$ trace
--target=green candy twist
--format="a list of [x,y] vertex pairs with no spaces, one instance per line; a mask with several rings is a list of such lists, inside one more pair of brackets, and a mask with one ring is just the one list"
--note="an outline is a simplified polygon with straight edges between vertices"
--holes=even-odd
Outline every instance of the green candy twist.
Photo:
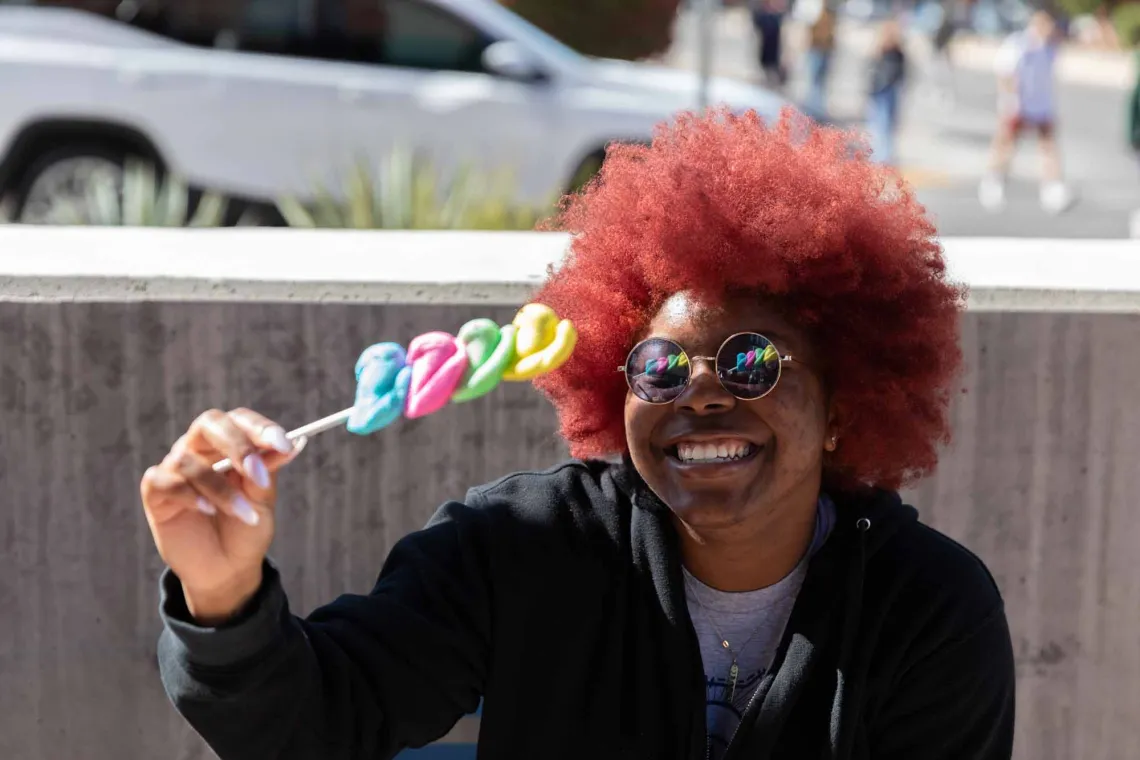
[[468,361],[468,369],[452,398],[453,403],[461,403],[483,396],[495,388],[501,381],[504,373],[512,364],[515,358],[515,334],[518,328],[513,324],[501,327],[491,319],[482,318],[469,321],[458,332],[457,339],[465,345]]

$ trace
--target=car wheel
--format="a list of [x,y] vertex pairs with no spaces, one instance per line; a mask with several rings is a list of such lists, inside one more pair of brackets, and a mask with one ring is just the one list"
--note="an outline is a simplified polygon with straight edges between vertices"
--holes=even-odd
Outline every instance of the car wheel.
[[122,191],[125,157],[122,153],[100,146],[69,146],[50,151],[34,159],[23,174],[16,193],[16,220],[29,224],[78,224],[91,223],[96,216],[96,210],[92,207],[95,189],[102,185],[111,186],[118,194]]
[[571,194],[578,192],[582,189],[600,172],[605,156],[604,151],[599,151],[585,158],[578,166],[571,177],[566,191]]

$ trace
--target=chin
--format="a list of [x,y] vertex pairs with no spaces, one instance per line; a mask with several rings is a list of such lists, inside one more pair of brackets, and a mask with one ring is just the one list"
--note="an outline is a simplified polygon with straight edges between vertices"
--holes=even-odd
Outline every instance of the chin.
[[748,511],[741,500],[711,500],[707,498],[694,499],[690,498],[682,500],[678,506],[674,506],[672,502],[666,501],[673,515],[687,525],[697,529],[725,528],[743,523],[747,519]]
[[674,515],[689,525],[710,527],[727,526],[745,521],[755,510],[755,505],[763,503],[763,488],[756,482],[731,483],[711,481],[695,481],[666,476],[651,486]]

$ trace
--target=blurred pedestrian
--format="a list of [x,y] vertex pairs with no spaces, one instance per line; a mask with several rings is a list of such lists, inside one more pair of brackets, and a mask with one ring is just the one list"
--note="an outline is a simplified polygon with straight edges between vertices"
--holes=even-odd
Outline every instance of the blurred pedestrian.
[[805,103],[805,111],[814,118],[824,121],[827,117],[827,102],[826,91],[831,62],[835,45],[835,35],[836,15],[832,8],[824,4],[809,28],[809,43],[805,56],[805,60],[808,76],[808,91]]
[[766,85],[782,89],[787,78],[782,56],[782,36],[783,18],[787,8],[786,0],[752,0],[752,21],[757,34],[759,47],[758,54],[761,76]]
[[957,92],[952,49],[952,43],[960,31],[968,27],[974,0],[948,0],[942,7],[940,21],[932,39],[933,56],[931,70],[934,80],[935,95],[945,104],[952,106],[957,102]]
[[884,22],[880,28],[875,55],[872,64],[867,116],[867,125],[870,135],[873,160],[890,165],[895,165],[894,141],[898,126],[901,96],[906,79],[907,62],[904,50],[902,25],[895,17]]
[[1037,135],[1042,160],[1040,202],[1043,208],[1050,213],[1061,213],[1073,205],[1076,197],[1062,179],[1060,154],[1056,136],[1055,63],[1059,48],[1056,21],[1048,11],[1038,10],[1032,16],[1026,29],[1008,37],[998,52],[997,67],[999,90],[999,124],[992,146],[990,167],[979,188],[979,200],[988,210],[998,210],[1004,206],[1006,177],[1015,150],[1023,134],[1029,130]]

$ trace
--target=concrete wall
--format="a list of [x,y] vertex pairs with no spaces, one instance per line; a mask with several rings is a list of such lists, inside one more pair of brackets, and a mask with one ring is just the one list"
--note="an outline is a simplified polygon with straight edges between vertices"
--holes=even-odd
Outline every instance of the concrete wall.
[[[155,660],[158,559],[138,503],[138,479],[200,410],[210,407],[252,406],[290,425],[306,422],[351,404],[354,361],[363,347],[380,339],[406,340],[428,329],[454,329],[474,315],[509,321],[519,301],[451,294],[452,305],[424,290],[404,303],[342,303],[327,293],[323,303],[261,301],[240,286],[196,303],[109,290],[107,276],[60,283],[45,297],[45,263],[34,286],[7,254],[0,261],[0,757],[12,760],[206,758],[212,755],[175,714],[161,691]],[[1140,756],[1140,579],[1136,556],[1140,540],[1140,468],[1135,464],[1140,437],[1140,295],[1106,309],[1086,293],[1062,298],[1056,311],[1021,310],[988,283],[974,293],[982,307],[967,316],[963,339],[969,370],[954,412],[958,440],[943,458],[939,473],[909,494],[926,520],[975,549],[994,571],[1007,599],[1019,662],[1018,760],[1114,760]],[[391,543],[420,525],[439,503],[512,469],[549,465],[563,455],[552,413],[528,385],[511,385],[485,398],[363,439],[338,431],[319,436],[283,478],[279,535],[274,550],[296,611],[304,612],[346,590],[367,591]],[[514,273],[493,287],[522,287],[529,277]]]

